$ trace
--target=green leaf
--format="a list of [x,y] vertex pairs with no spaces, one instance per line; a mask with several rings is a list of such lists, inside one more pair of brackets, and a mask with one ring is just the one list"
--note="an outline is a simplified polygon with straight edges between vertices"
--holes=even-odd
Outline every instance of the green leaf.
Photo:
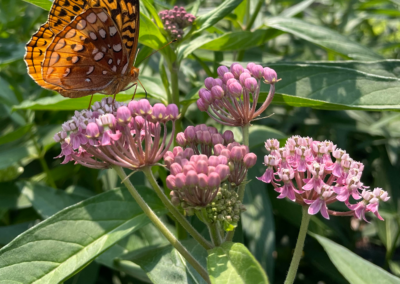
[[185,44],[180,45],[177,50],[177,57],[179,61],[185,58],[189,55],[194,51],[206,43],[211,41],[218,37],[214,34],[211,34],[205,33]]
[[[57,96],[42,98],[35,101],[26,101],[21,104],[14,107],[14,109],[21,109],[44,110],[76,110],[87,109],[90,101],[90,96],[80,98],[72,99],[64,97],[60,95],[55,95]],[[167,102],[167,98],[165,91],[162,87],[162,83],[160,78],[154,77],[140,76],[140,79],[146,89],[148,93],[148,96],[157,99],[166,104]],[[132,98],[134,92],[135,86],[129,90],[116,96],[116,100],[121,101],[129,102]],[[144,97],[144,92],[139,83],[135,98],[139,98]],[[102,99],[106,97],[105,95],[95,94],[93,97],[92,104],[97,101],[101,101]]]
[[159,28],[163,28],[163,25],[161,20],[154,6],[150,2],[149,0],[141,0],[141,1],[145,6],[150,13],[156,23]]
[[271,29],[266,30],[264,29],[259,29],[252,32],[248,31],[241,31],[226,33],[219,37],[210,41],[204,43],[200,48],[203,49],[215,51],[236,51],[240,49],[248,49],[254,47],[259,46],[263,44],[267,41],[277,36],[282,33]]
[[280,15],[282,17],[292,17],[302,12],[310,6],[316,0],[305,0],[295,5],[293,5],[281,12]]
[[252,125],[250,128],[250,148],[255,148],[265,144],[263,143],[268,139],[274,138],[279,140],[280,139],[284,139],[288,137],[283,133],[277,130],[264,125]]
[[23,0],[26,2],[30,3],[39,7],[49,12],[52,5],[52,1],[46,0]]
[[35,156],[34,150],[30,147],[23,146],[19,146],[17,147],[5,150],[0,152],[0,169],[5,169],[22,160],[25,158]]
[[207,268],[210,276],[211,284],[247,284],[249,283],[254,284],[264,284],[269,283],[268,279],[260,264],[256,260],[254,257],[243,244],[239,243],[225,242],[219,247],[209,250],[208,249]]
[[22,138],[25,134],[29,132],[33,125],[32,124],[28,124],[26,125],[21,127],[15,130],[0,137],[0,145],[8,143],[16,140]]
[[9,182],[7,183],[0,183],[0,208],[15,209],[21,209],[31,207],[31,203],[30,202],[26,197],[26,196],[21,193],[20,192],[14,183]]
[[311,234],[322,246],[324,248],[332,262],[345,278],[351,283],[380,284],[400,283],[400,278],[397,278],[381,268],[371,263],[360,257],[346,248],[324,237],[315,234]]
[[[67,208],[56,214],[24,233],[0,250],[0,283],[58,283],[63,281],[85,266],[96,257],[127,235],[148,223],[147,218],[126,189],[117,189],[106,192]],[[159,214],[166,212],[160,201],[152,191],[139,189],[140,194],[149,205]]]
[[381,59],[382,57],[366,47],[349,39],[348,37],[342,35],[337,32],[324,27],[312,24],[296,18],[272,17],[274,18],[268,18],[265,23],[268,26],[294,35],[305,40],[321,46],[329,50],[331,50],[350,58],[360,60],[374,60]]
[[17,184],[22,194],[24,194],[28,199],[37,212],[45,219],[55,214],[59,211],[67,207],[77,203],[85,199],[80,196],[66,193],[62,190],[55,189],[47,186],[35,183],[25,182],[18,182]]
[[[127,260],[137,263],[147,274],[153,283],[158,284],[191,284],[206,283],[193,267],[189,264],[186,261],[171,245],[169,245],[162,247],[148,247],[141,250],[131,252],[121,257],[120,264],[128,264]],[[193,256],[206,268],[206,260],[207,254],[206,250],[193,240],[183,241],[182,243]]]
[[225,0],[223,3],[211,11],[198,17],[197,18],[194,23],[194,25],[198,27],[198,30],[196,30],[196,34],[203,30],[208,28],[208,27],[212,26],[222,19],[236,8],[243,0]]
[[34,225],[34,223],[32,222],[24,222],[26,223],[22,223],[8,226],[0,226],[0,245],[5,245],[12,241],[13,239]]
[[[366,62],[349,61],[347,62],[328,62],[278,63],[268,64],[268,66],[276,70],[278,77],[283,79],[276,84],[276,92],[273,103],[280,105],[287,105],[297,107],[311,107],[319,109],[336,110],[344,110],[348,109],[361,110],[400,110],[400,85],[399,72],[397,68],[400,60],[380,60],[382,61]],[[262,83],[259,102],[265,100],[269,90],[269,85]],[[224,65],[230,66],[231,62],[223,62]],[[265,67],[267,64],[260,63]]]

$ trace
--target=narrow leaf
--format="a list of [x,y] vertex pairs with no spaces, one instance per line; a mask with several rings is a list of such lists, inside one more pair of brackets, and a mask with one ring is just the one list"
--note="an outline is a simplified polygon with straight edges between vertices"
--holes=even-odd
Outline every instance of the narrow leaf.
[[51,11],[50,10],[52,4],[52,1],[46,0],[24,0],[25,2],[30,3],[39,7],[47,11]]
[[[116,189],[101,194],[65,209],[22,234],[5,247],[0,250],[0,283],[58,283],[63,281],[85,266],[96,257],[120,240],[149,221],[126,189]],[[147,203],[158,213],[164,213],[164,209],[157,196],[148,190],[138,190]]]
[[273,17],[266,20],[266,24],[270,27],[286,32],[323,47],[341,54],[349,58],[361,60],[375,60],[383,58],[368,48],[361,45],[340,34],[337,32],[324,27],[315,25],[296,18]]
[[316,0],[304,0],[299,3],[288,8],[281,12],[280,16],[283,17],[292,17],[299,13],[303,12],[306,9]]
[[250,283],[255,284],[265,284],[269,283],[268,279],[260,264],[256,260],[254,257],[243,244],[237,243],[225,242],[219,247],[217,247],[208,251],[207,266],[212,284],[246,284]]
[[346,248],[324,237],[315,234],[311,234],[322,246],[324,248],[332,262],[345,278],[351,283],[378,284],[389,284],[391,283],[396,284],[400,283],[400,278],[397,278],[381,268],[371,263],[360,257]]

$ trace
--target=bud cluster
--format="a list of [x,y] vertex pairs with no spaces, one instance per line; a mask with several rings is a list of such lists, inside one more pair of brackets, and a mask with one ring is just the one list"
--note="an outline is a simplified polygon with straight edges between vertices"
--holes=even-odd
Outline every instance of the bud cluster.
[[62,131],[53,136],[55,141],[61,143],[62,153],[56,158],[65,157],[63,164],[72,161],[91,168],[106,168],[115,165],[135,170],[145,166],[152,165],[158,162],[170,146],[173,140],[171,137],[167,142],[167,121],[173,121],[172,138],[175,130],[175,122],[179,117],[179,112],[177,106],[173,104],[167,106],[157,103],[152,107],[147,99],[132,101],[127,104],[116,102],[111,98],[105,98],[100,102],[94,103],[91,110],[75,111],[73,118],[62,125]]
[[[340,149],[330,141],[315,141],[311,138],[307,137],[293,136],[287,140],[285,147],[280,148],[280,142],[275,139],[266,140],[265,147],[271,153],[265,156],[264,163],[267,167],[266,172],[258,179],[266,183],[271,183],[279,194],[278,198],[287,198],[305,206],[309,205],[308,214],[313,215],[320,212],[324,218],[329,219],[329,215],[342,216],[354,216],[368,222],[365,216],[365,212],[373,212],[380,220],[384,220],[378,212],[379,201],[385,202],[389,200],[388,193],[379,188],[368,190],[361,181],[364,165],[350,158],[346,151]],[[339,212],[328,209],[327,205],[335,202],[342,202],[352,211]],[[350,203],[350,198],[361,201],[355,204]],[[335,162],[331,161],[334,156]]]
[[[219,77],[215,79],[211,77],[205,79],[205,88],[200,89],[197,104],[198,108],[202,111],[206,111],[213,119],[219,123],[230,126],[243,126],[248,124],[262,113],[269,105],[272,101],[275,91],[275,83],[278,81],[276,72],[273,69],[250,63],[244,69],[239,63],[233,63],[229,69],[225,66],[220,66],[217,70]],[[257,111],[256,108],[260,93],[260,86],[263,79],[265,84],[270,84],[270,90],[266,99]]]
[[165,10],[158,13],[164,25],[164,28],[173,38],[180,39],[182,38],[184,33],[183,29],[193,24],[193,23],[196,18],[195,16],[187,12],[184,7],[175,6],[172,10]]
[[242,204],[236,191],[230,188],[228,184],[223,184],[220,188],[217,194],[215,199],[209,205],[208,203],[206,211],[207,213],[207,218],[211,223],[219,221],[222,225],[225,231],[230,231],[234,229],[237,225],[240,218],[240,214],[245,211],[245,207]]
[[214,146],[218,144],[228,145],[229,143],[234,142],[234,136],[232,131],[228,130],[222,134],[218,133],[218,130],[214,127],[209,127],[204,124],[199,124],[201,125],[187,127],[184,132],[178,133],[176,138],[177,142],[180,146],[184,148],[188,147],[192,149],[196,155],[200,154],[204,154],[208,156],[212,156]]

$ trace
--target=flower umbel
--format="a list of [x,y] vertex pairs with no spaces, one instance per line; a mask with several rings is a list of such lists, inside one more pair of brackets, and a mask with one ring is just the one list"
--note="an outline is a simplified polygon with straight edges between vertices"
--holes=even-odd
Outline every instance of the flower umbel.
[[[283,148],[279,148],[279,140],[271,139],[266,142],[266,149],[271,153],[265,156],[264,163],[267,167],[266,173],[258,179],[266,183],[271,183],[279,194],[278,198],[287,198],[304,206],[309,206],[308,213],[315,216],[319,211],[324,218],[329,219],[329,215],[340,216],[353,216],[366,221],[365,213],[372,211],[380,220],[384,219],[378,214],[379,201],[385,202],[389,200],[388,193],[380,188],[369,190],[360,181],[364,167],[362,163],[352,160],[346,151],[339,149],[330,141],[315,141],[308,137],[292,136]],[[340,212],[329,210],[328,205],[335,202],[342,202],[352,211]],[[350,203],[351,198],[360,202],[354,204]],[[337,159],[334,163],[331,155]]]
[[[250,63],[244,69],[239,63],[233,63],[229,68],[221,65],[218,69],[219,78],[215,78],[210,77],[205,79],[205,87],[199,91],[199,98],[197,102],[198,108],[202,111],[206,111],[213,119],[219,123],[230,126],[243,126],[247,125],[253,120],[257,118],[269,105],[272,101],[275,91],[275,83],[278,81],[276,72],[273,69]],[[270,85],[269,94],[259,109],[255,110],[259,99],[261,82],[263,82]]]
[[175,6],[172,10],[165,10],[160,12],[159,15],[164,25],[164,29],[174,38],[181,39],[183,35],[183,29],[193,24],[193,23],[196,18],[195,16],[187,12],[184,7]]
[[63,163],[74,161],[87,167],[101,169],[115,165],[135,170],[156,164],[163,156],[172,143],[172,138],[167,141],[167,122],[172,120],[172,128],[171,137],[174,136],[175,122],[179,117],[178,108],[173,104],[166,106],[159,104],[151,106],[148,100],[144,99],[137,101],[132,101],[127,105],[123,103],[113,102],[113,98],[104,98],[101,102],[97,102],[93,105],[91,110],[76,111],[74,116],[62,126],[63,130],[54,136],[54,140],[61,143],[62,153],[56,158],[65,157]]

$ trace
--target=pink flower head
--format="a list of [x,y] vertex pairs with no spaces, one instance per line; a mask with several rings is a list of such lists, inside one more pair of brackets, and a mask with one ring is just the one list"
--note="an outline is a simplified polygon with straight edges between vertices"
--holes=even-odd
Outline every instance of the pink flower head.
[[192,25],[196,18],[195,16],[187,12],[184,7],[175,6],[172,10],[166,10],[159,12],[160,18],[164,25],[164,28],[172,38],[177,39],[181,39],[184,33],[183,29],[187,27]]
[[[324,218],[329,219],[329,215],[346,216],[355,216],[360,219],[366,220],[365,213],[370,212],[374,213],[378,219],[382,219],[378,212],[379,202],[385,202],[389,200],[388,193],[380,188],[370,191],[361,181],[364,166],[362,163],[353,161],[345,151],[337,148],[331,141],[316,141],[308,137],[293,136],[288,138],[285,146],[278,149],[279,145],[278,141],[271,139],[266,142],[266,149],[272,153],[264,157],[264,164],[267,168],[263,175],[256,178],[263,182],[272,184],[274,188],[279,194],[278,199],[286,198],[304,206],[309,206],[308,213],[314,215],[320,212]],[[336,212],[327,207],[334,202],[342,202],[351,210],[346,212]],[[352,204],[351,200],[361,200],[359,203]],[[337,159],[333,164],[332,156]]]
[[67,130],[56,136],[54,140],[61,143],[63,149],[59,157],[65,156],[64,162],[73,161],[91,168],[108,168],[113,164],[134,170],[156,164],[162,157],[172,143],[171,137],[167,142],[167,122],[172,120],[172,137],[175,125],[176,109],[174,105],[165,106],[160,104],[151,106],[148,100],[143,99],[137,102],[131,101],[128,106],[115,101],[111,98],[106,98],[99,102],[94,103],[91,111],[76,111],[72,119],[63,125],[63,129]]
[[[220,66],[217,70],[219,78],[215,79],[210,77],[205,79],[204,84],[206,88],[199,91],[199,98],[197,101],[197,105],[200,110],[208,113],[216,122],[230,126],[243,126],[248,124],[262,113],[268,107],[272,100],[275,92],[276,73],[271,69],[264,70],[263,66],[249,63],[246,68],[242,67],[239,63],[233,63],[230,67],[230,69],[224,66]],[[256,110],[256,108],[260,94],[260,86],[262,82],[262,78],[273,81],[264,81],[270,85],[270,90],[266,100],[263,103],[260,108]]]

